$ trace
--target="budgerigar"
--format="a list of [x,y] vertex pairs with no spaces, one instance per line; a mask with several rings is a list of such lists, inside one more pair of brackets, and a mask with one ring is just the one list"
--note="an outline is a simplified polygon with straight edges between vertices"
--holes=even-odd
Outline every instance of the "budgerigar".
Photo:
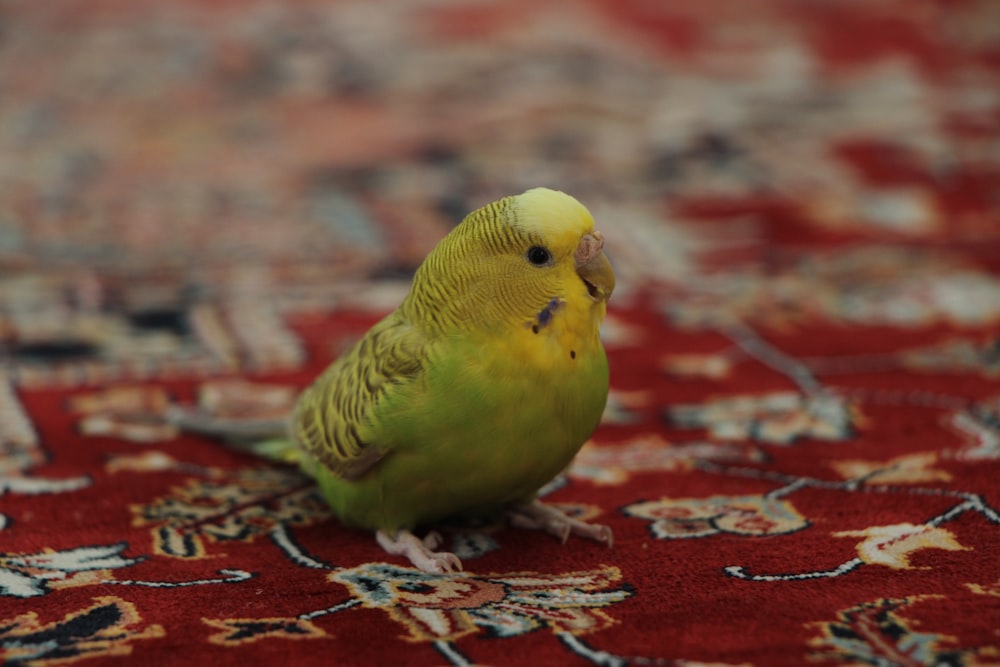
[[598,425],[608,394],[610,371],[598,333],[616,277],[603,250],[604,240],[586,207],[562,192],[539,188],[495,201],[471,213],[434,248],[416,272],[409,293],[399,307],[371,328],[352,349],[332,363],[299,397],[290,420],[291,437],[305,471],[314,476],[333,511],[344,523],[374,531],[384,550],[408,557],[414,566],[431,573],[461,569],[461,561],[452,553],[437,550],[441,537],[434,531],[421,540],[412,531],[449,517],[506,512],[514,526],[542,529],[564,540],[572,533],[611,544],[611,529],[573,519],[536,499],[538,490],[562,471]]

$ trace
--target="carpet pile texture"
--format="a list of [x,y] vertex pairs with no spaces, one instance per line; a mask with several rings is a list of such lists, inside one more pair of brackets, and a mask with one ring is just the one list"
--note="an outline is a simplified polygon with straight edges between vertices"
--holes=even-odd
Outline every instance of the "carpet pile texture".
[[[12,665],[537,665],[671,666],[1000,665],[1000,10],[991,0],[840,2],[482,1],[108,2],[0,3],[0,663]],[[310,379],[406,294],[408,278],[423,256],[465,213],[491,200],[542,185],[571,192],[593,211],[620,280],[602,333],[610,359],[612,391],[602,424],[569,469],[544,490],[546,501],[615,530],[613,548],[485,523],[442,526],[446,546],[464,558],[465,573],[423,574],[331,517],[308,477],[202,437],[178,432],[163,417],[172,405],[194,405],[232,419],[282,414]]]

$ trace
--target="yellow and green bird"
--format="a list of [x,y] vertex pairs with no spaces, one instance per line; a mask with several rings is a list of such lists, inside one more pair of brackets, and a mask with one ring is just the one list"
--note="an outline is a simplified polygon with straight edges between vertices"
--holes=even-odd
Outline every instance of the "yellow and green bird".
[[377,541],[390,553],[404,555],[421,571],[444,572],[462,568],[457,556],[437,550],[441,539],[434,531],[422,540],[411,531],[449,517],[505,511],[515,526],[542,529],[564,540],[571,533],[612,544],[608,527],[583,523],[537,501],[536,492],[565,468],[598,424],[608,395],[609,370],[598,332],[616,279],[603,249],[604,240],[586,207],[562,192],[539,188],[495,201],[471,213],[434,248],[416,272],[409,293],[399,307],[371,328],[352,349],[332,363],[299,397],[290,420],[291,437],[304,470],[315,478],[334,513],[345,523],[376,532]]

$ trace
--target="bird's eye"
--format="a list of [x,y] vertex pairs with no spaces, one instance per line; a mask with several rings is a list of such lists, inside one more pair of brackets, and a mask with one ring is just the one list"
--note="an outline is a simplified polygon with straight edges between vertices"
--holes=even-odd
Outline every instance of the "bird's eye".
[[533,265],[540,266],[547,264],[551,258],[550,252],[546,248],[539,246],[533,246],[527,250],[527,258]]

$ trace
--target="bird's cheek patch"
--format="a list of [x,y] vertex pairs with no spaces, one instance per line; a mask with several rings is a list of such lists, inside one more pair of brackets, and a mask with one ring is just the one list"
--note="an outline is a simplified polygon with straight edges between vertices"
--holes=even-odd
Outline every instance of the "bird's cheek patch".
[[564,304],[560,299],[553,297],[537,314],[535,320],[531,326],[533,332],[537,334],[542,329],[546,327],[551,321],[555,312],[561,308]]

